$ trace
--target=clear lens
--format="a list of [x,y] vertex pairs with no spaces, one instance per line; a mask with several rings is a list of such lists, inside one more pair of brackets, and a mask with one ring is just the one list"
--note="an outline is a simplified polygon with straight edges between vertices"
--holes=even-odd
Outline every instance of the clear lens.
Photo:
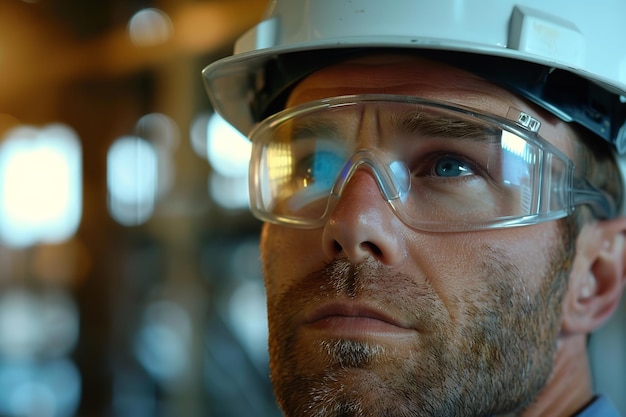
[[476,230],[538,223],[566,216],[574,209],[575,204],[591,204],[600,212],[612,212],[612,204],[601,192],[586,186],[574,189],[574,183],[587,184],[575,178],[573,163],[558,150],[536,134],[537,126],[529,130],[528,115],[517,112],[521,117],[514,121],[443,103],[405,96],[385,95],[360,95],[322,100],[283,111],[261,123],[251,135],[253,150],[250,174],[252,210],[263,220],[303,227],[318,227],[323,225],[352,176],[361,169],[368,169],[377,181],[382,196],[404,222],[413,228],[430,231]]

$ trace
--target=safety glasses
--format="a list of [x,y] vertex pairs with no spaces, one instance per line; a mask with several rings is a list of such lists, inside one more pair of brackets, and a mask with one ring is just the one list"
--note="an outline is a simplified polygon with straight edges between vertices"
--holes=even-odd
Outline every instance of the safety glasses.
[[535,224],[568,216],[579,205],[588,204],[598,217],[612,217],[616,211],[614,201],[576,174],[574,164],[562,152],[538,135],[540,121],[525,113],[512,108],[505,118],[446,103],[409,96],[368,94],[325,99],[287,109],[263,121],[250,135],[253,146],[250,170],[251,211],[262,220],[296,227],[313,228],[322,226],[356,173],[368,174],[376,181],[382,196],[401,220],[414,229],[437,232],[481,230]]

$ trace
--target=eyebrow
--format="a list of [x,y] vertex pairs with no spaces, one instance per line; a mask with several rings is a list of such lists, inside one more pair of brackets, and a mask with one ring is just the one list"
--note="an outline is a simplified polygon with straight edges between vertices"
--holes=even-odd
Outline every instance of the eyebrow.
[[335,137],[340,136],[341,126],[337,121],[328,119],[310,118],[305,120],[301,120],[293,123],[290,137],[295,140],[302,139],[307,139],[312,137],[329,136],[333,136]]
[[[429,114],[423,111],[413,110],[402,112],[389,112],[387,118],[384,114],[378,117],[386,118],[391,128],[397,133],[434,138],[452,138],[474,142],[499,142],[501,138],[501,129],[491,127],[487,124],[476,123],[460,118]],[[316,138],[320,137],[349,139],[346,135],[346,126],[338,120],[333,118],[324,118],[313,117],[303,120],[299,120],[291,125],[291,132],[289,137],[293,140]]]
[[433,137],[437,138],[450,137],[458,139],[477,141],[500,141],[499,129],[478,123],[474,123],[460,118],[448,117],[441,115],[433,115],[420,111],[406,111],[408,112],[393,113],[392,122],[400,132],[407,134]]

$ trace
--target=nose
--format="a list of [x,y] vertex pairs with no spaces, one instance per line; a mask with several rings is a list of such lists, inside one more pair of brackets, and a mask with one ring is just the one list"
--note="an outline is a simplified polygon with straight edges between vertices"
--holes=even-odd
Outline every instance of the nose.
[[341,255],[346,256],[351,262],[356,263],[362,262],[368,257],[373,257],[383,264],[392,265],[399,263],[406,253],[401,232],[403,224],[395,215],[391,207],[384,198],[373,174],[368,169],[357,169],[343,189],[324,227],[322,238],[325,256],[330,260]]

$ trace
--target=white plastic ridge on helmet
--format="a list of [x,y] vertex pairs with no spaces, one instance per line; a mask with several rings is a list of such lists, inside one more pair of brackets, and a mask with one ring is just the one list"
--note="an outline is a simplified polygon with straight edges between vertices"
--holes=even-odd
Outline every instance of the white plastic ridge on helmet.
[[[435,50],[509,59],[546,69],[548,75],[555,70],[575,75],[590,91],[583,94],[587,102],[569,104],[569,90],[580,90],[579,85],[568,90],[569,79],[561,80],[552,91],[559,90],[557,100],[551,100],[523,85],[517,91],[567,121],[579,123],[613,144],[620,154],[626,153],[626,1],[618,0],[436,0],[272,0],[261,23],[248,32],[237,42],[234,55],[211,64],[202,72],[214,109],[245,135],[261,116],[256,97],[263,91],[271,97],[273,92],[267,90],[284,88],[287,83],[297,81],[284,76],[278,80],[268,81],[282,65],[276,61],[291,55],[299,58],[322,51],[326,54],[351,49],[374,48],[406,48],[431,51]],[[301,68],[293,74],[294,78],[303,76]],[[313,61],[305,61],[300,66],[306,66]]]

